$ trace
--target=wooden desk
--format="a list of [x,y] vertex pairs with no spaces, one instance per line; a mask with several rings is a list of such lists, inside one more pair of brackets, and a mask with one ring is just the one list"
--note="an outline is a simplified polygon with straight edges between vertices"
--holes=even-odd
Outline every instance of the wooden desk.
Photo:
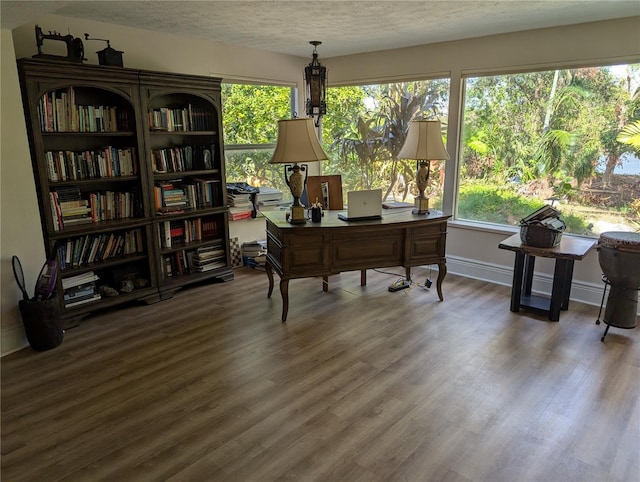
[[[382,220],[351,222],[346,222],[337,218],[337,211],[325,211],[322,222],[294,225],[287,222],[283,211],[263,212],[266,219],[267,253],[266,271],[269,279],[268,298],[273,292],[273,270],[281,277],[280,288],[283,303],[282,322],[286,321],[288,309],[288,284],[290,279],[321,276],[326,280],[329,275],[346,271],[361,270],[361,285],[366,285],[366,269],[395,266],[405,266],[406,276],[410,280],[410,268],[414,266],[437,264],[439,268],[437,287],[439,299],[443,301],[442,282],[446,274],[445,248],[448,217],[437,211],[425,216],[413,215],[410,209],[384,211]],[[322,289],[327,290],[327,282]]]
[[[550,321],[559,321],[560,310],[567,310],[569,303],[574,261],[583,259],[596,244],[596,240],[574,237],[563,235],[561,242],[558,246],[551,248],[541,248],[523,245],[519,234],[515,234],[498,244],[499,248],[514,251],[515,255],[514,271],[511,296],[511,312],[517,312],[522,308],[529,309],[547,314]],[[536,257],[555,258],[555,264],[552,291],[550,297],[531,295],[532,283]]]

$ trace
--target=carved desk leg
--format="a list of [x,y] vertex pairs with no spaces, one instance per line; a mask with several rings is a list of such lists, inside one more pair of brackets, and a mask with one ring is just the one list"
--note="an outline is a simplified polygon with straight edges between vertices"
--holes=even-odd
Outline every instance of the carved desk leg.
[[288,291],[289,279],[281,279],[280,284],[280,288],[283,306],[282,311],[282,322],[285,322],[287,317],[288,311]]
[[442,282],[444,279],[447,273],[446,262],[446,260],[444,260],[439,263],[438,264],[439,269],[437,281],[437,291],[440,301],[444,300],[442,292]]
[[272,268],[268,261],[265,264],[265,270],[268,277],[269,282],[268,293],[267,297],[270,298],[272,294],[274,285],[274,281]]

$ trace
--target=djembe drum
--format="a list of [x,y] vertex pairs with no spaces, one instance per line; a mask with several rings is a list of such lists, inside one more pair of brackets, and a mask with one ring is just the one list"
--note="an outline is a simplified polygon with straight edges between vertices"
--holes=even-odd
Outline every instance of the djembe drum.
[[599,263],[604,274],[605,287],[610,284],[610,289],[603,321],[607,326],[601,340],[602,342],[611,326],[624,329],[631,329],[636,327],[638,304],[638,291],[640,287],[640,233],[611,231],[600,234],[598,247]]

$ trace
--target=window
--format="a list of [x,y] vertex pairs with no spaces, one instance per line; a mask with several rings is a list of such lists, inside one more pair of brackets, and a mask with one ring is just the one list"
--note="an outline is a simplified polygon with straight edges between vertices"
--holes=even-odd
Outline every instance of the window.
[[[640,64],[615,66],[568,69],[516,74],[467,77],[464,83],[465,94],[460,159],[459,186],[457,196],[457,218],[474,221],[518,225],[520,219],[545,204],[551,204],[559,209],[570,233],[597,236],[602,232],[614,230],[635,231],[640,225],[640,163],[637,139],[640,131]],[[636,142],[634,151],[633,140],[634,124]]]
[[[397,154],[402,146],[409,123],[413,119],[439,119],[442,123],[444,136],[446,131],[449,91],[449,79],[428,80],[359,86],[331,87],[327,91],[327,115],[323,117],[322,125],[323,147],[331,160],[322,163],[322,174],[342,174],[343,191],[382,188],[385,200],[395,200],[413,202],[413,197],[418,194],[415,184],[416,161],[397,159]],[[430,198],[430,207],[439,207],[442,203],[442,191],[444,176],[443,166],[434,161],[431,165],[431,183],[426,193]]]
[[274,150],[278,132],[278,120],[291,118],[293,91],[292,87],[223,83],[222,90],[226,177],[228,182],[245,182],[253,186],[267,186],[276,188],[287,194],[289,190],[285,183],[281,165],[269,165]]

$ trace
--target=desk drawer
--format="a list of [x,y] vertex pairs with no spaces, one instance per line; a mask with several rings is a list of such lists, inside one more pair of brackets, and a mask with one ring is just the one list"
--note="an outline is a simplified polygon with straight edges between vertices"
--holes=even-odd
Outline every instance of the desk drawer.
[[324,236],[312,235],[314,234],[297,237],[293,237],[286,234],[279,237],[280,232],[274,232],[268,231],[267,239],[268,258],[274,270],[281,276],[288,278],[293,278],[311,276],[318,276],[330,274],[329,249],[329,243],[322,242]]
[[437,263],[439,259],[444,258],[446,246],[446,234],[437,232],[436,234],[414,235],[408,238],[407,256],[406,265],[409,266]]
[[352,237],[341,237],[337,236],[333,241],[333,265],[334,271],[390,266],[397,266],[402,264],[402,256],[403,238],[402,233],[400,231],[392,233],[386,233],[379,235],[375,235]]
[[328,252],[328,246],[318,245],[314,246],[297,247],[294,249],[286,248],[287,255],[283,261],[286,263],[285,272],[289,273],[291,277],[300,277],[325,275],[330,273],[330,267]]

